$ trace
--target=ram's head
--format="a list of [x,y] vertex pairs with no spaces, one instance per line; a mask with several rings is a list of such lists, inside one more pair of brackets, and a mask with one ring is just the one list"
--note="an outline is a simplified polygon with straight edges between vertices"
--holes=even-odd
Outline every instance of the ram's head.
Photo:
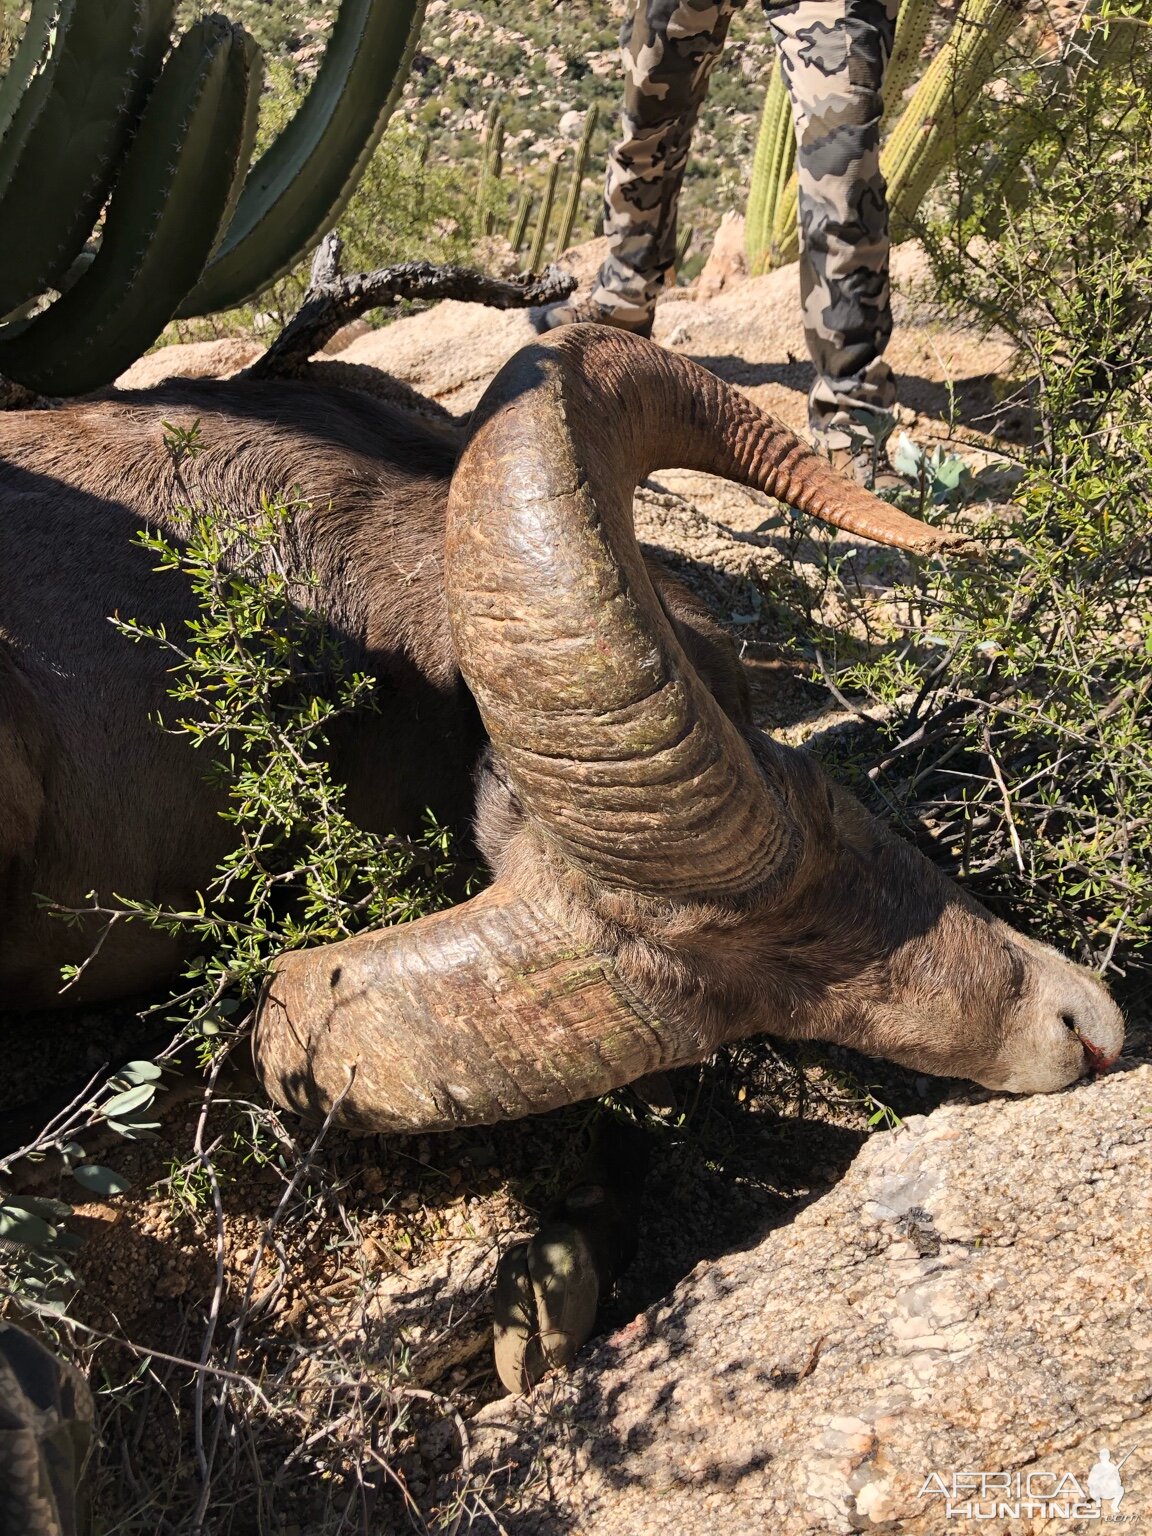
[[1122,1019],[1097,978],[991,916],[833,784],[807,756],[733,724],[689,663],[649,579],[632,531],[632,490],[655,469],[683,464],[751,484],[855,532],[920,552],[963,551],[964,539],[923,526],[844,482],[750,404],[700,369],[649,344],[593,328],[575,328],[521,353],[499,374],[478,410],[451,489],[446,548],[447,597],[461,669],[478,703],[520,827],[502,849],[490,890],[449,912],[280,961],[262,999],[255,1052],[268,1088],[282,1103],[317,1115],[339,1102],[341,1119],[380,1130],[431,1129],[525,1115],[598,1094],[666,1066],[703,1059],[722,1042],[759,1032],[840,1042],[917,1068],[1019,1092],[1053,1090],[1114,1059],[1122,1046]]

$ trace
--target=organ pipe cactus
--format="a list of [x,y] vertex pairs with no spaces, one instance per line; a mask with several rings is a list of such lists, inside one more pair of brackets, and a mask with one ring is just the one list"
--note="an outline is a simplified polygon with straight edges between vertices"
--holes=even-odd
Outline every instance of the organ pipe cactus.
[[881,169],[888,183],[893,240],[908,238],[913,232],[916,215],[924,198],[953,155],[958,125],[989,78],[1000,49],[1023,16],[1023,0],[967,0],[956,20],[945,45],[930,64],[881,151]]
[[[293,266],[340,215],[387,122],[416,44],[426,0],[343,0],[320,71],[302,107],[250,171],[262,77],[261,55],[251,37],[222,17],[202,17],[168,54],[174,0],[34,0],[20,39],[6,41],[7,68],[0,83],[0,374],[30,388],[61,395],[83,392],[110,381],[152,343],[173,314],[201,314],[249,300]],[[53,289],[61,295],[44,309],[44,295]]]
[[[885,124],[899,112],[881,152],[881,168],[887,180],[894,240],[909,238],[919,205],[951,157],[958,124],[990,77],[999,51],[1024,14],[1022,0],[966,0],[949,34],[902,111],[897,107],[916,73],[933,11],[931,0],[904,0],[899,16],[894,50],[887,77]],[[795,259],[798,253],[797,177],[774,177],[772,167],[778,163],[780,136],[785,126],[783,81],[777,89],[778,68],[765,103],[748,205],[746,244],[750,268],[754,273]]]
[[931,5],[910,0],[903,0],[899,10],[892,54],[885,75],[882,133],[886,132],[901,113],[905,94],[921,73],[921,60],[935,8]]
[[519,254],[524,242],[529,217],[533,199],[530,191],[525,190],[521,195],[509,231],[508,239],[514,253]]
[[156,338],[209,256],[236,181],[254,69],[258,71],[258,54],[249,37],[223,18],[211,15],[192,25],[166,62],[145,109],[108,204],[99,252],[64,295],[8,337],[0,330],[0,372],[46,394],[74,394],[96,388],[134,361]]
[[555,191],[559,168],[559,162],[555,160],[550,163],[545,183],[539,214],[528,261],[528,270],[537,271],[541,260],[550,224]]
[[479,206],[482,211],[484,232],[491,236],[495,226],[495,209],[490,206],[496,185],[501,181],[503,173],[503,153],[505,133],[503,119],[498,107],[494,103],[486,120],[483,146],[484,150],[478,197]]
[[177,313],[186,316],[204,314],[246,302],[291,269],[342,214],[381,137],[407,75],[422,25],[425,0],[343,0],[320,70],[303,105],[250,172],[222,244],[199,283]]
[[60,14],[52,53],[34,88],[26,90],[13,117],[5,164],[0,165],[0,229],[18,236],[7,239],[0,271],[0,316],[59,281],[85,246],[126,152],[168,43],[173,7],[171,0],[76,0]]

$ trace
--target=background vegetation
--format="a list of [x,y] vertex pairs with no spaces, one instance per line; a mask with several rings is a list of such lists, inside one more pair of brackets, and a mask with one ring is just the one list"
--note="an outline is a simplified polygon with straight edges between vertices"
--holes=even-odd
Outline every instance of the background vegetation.
[[[231,1054],[263,965],[276,948],[428,909],[441,900],[451,855],[435,828],[424,845],[376,845],[348,823],[326,770],[325,733],[346,710],[372,707],[362,680],[344,675],[307,619],[306,574],[268,572],[262,532],[203,518],[185,552],[154,551],[197,581],[202,610],[173,683],[191,730],[227,784],[244,847],[196,912],[173,914],[108,903],[107,917],[195,926],[207,956],[159,1012],[186,1025],[190,1041],[96,1078],[35,1143],[65,1170],[48,1195],[14,1193],[15,1159],[1,1160],[0,1232],[10,1304],[37,1315],[101,1386],[105,1436],[93,1469],[103,1532],[459,1530],[495,1496],[469,1476],[466,1417],[492,1393],[491,1374],[461,1320],[435,1370],[403,1334],[382,1349],[370,1306],[392,1268],[482,1237],[488,1211],[501,1235],[533,1220],[570,1164],[587,1111],[460,1137],[355,1140],[326,1128],[308,1145],[251,1089]],[[1152,132],[1147,5],[1134,5],[1108,69],[1088,67],[1083,28],[1035,34],[1005,55],[925,230],[938,302],[1013,339],[1019,359],[1001,404],[1032,424],[1026,446],[984,435],[997,457],[993,475],[903,449],[918,484],[904,499],[926,517],[974,521],[990,551],[983,564],[912,567],[879,627],[844,562],[813,528],[804,537],[824,549],[826,583],[792,644],[856,706],[883,705],[834,749],[833,770],[992,906],[1102,970],[1130,1010],[1133,1049],[1146,1051],[1152,929],[1152,602]],[[600,156],[613,129],[619,85],[598,59],[615,46],[617,6],[435,1],[407,97],[344,223],[348,267],[483,253],[477,145],[495,91],[508,129],[507,157],[542,185],[564,111],[601,105]],[[614,1304],[624,1318],[665,1290],[722,1230],[731,1244],[853,1153],[862,1128],[931,1102],[915,1080],[823,1052],[778,1053],[755,1042],[681,1078],[676,1112],[653,1128],[662,1139],[650,1219],[661,1238]],[[726,205],[741,206],[768,35],[753,5],[738,20],[697,141],[686,206],[702,237]],[[274,55],[262,132],[275,129],[313,68],[331,14],[252,0],[230,5]],[[112,1204],[89,1216],[83,1253],[69,1239],[70,1206],[85,1191],[110,1196],[148,1190],[146,1227],[132,1235]],[[224,326],[266,328],[297,307],[300,274]],[[208,1071],[184,1109],[159,1111],[181,1052]],[[824,1121],[808,1143],[783,1133],[787,1121],[818,1102]],[[357,1302],[340,1320],[321,1293],[337,1274]],[[159,1314],[133,1312],[137,1274],[168,1304]],[[592,233],[598,193],[589,185],[580,233]],[[1003,122],[1025,118],[1029,131],[1005,148]]]

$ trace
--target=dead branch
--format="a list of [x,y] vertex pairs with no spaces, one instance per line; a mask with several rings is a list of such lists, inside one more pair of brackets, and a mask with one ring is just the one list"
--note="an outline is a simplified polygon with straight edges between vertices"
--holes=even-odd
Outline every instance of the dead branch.
[[401,300],[435,301],[447,298],[485,304],[500,309],[525,308],[550,304],[566,297],[576,286],[575,279],[552,266],[539,276],[528,272],[506,280],[454,265],[439,266],[426,262],[411,262],[343,278],[335,276],[339,258],[338,247],[327,238],[317,253],[308,290],[300,309],[263,355],[245,373],[252,378],[279,378],[300,376],[311,356],[322,349],[341,327],[370,310],[397,304]]

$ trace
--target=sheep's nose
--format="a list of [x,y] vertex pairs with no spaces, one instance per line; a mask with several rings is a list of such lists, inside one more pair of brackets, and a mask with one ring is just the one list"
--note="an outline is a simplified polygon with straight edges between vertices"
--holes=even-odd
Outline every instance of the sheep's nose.
[[1101,998],[1102,1006],[1066,1009],[1060,1016],[1062,1025],[1077,1038],[1085,1055],[1085,1071],[1097,1076],[1110,1070],[1118,1058],[1123,1045],[1123,1025],[1121,1016],[1110,999]]

